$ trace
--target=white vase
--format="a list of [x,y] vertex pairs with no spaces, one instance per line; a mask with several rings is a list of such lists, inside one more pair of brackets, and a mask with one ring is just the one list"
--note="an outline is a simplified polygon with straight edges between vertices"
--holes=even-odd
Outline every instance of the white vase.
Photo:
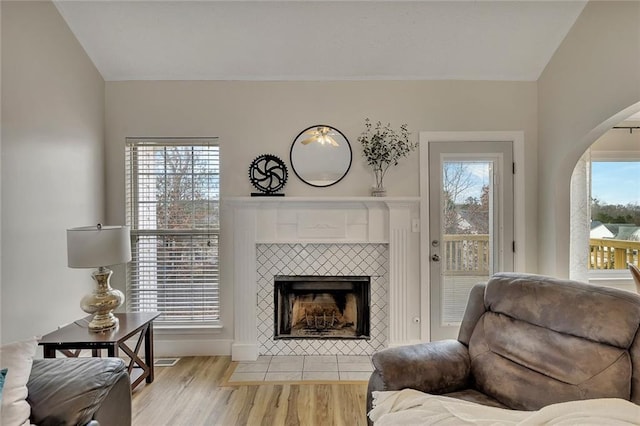
[[373,186],[371,190],[371,195],[374,197],[385,197],[386,195],[386,188],[385,188],[382,186]]

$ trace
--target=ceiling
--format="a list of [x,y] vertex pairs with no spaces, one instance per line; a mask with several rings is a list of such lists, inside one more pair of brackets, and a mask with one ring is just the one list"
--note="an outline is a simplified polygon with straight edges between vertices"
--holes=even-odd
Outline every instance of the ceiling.
[[585,5],[586,1],[491,1],[270,1],[80,1],[53,1],[63,17],[106,81],[131,80],[420,80],[446,79],[536,81]]
[[640,121],[640,112],[638,112],[630,116],[627,120],[632,121]]

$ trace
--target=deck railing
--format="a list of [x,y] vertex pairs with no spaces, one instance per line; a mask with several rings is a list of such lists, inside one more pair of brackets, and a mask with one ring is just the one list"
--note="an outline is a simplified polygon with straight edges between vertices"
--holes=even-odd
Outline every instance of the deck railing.
[[[441,252],[443,256],[442,261],[445,274],[450,275],[487,275],[489,271],[490,250],[489,245],[489,236],[485,234],[480,235],[472,234],[458,234],[454,235],[444,235],[443,247]],[[626,269],[628,262],[640,267],[640,241],[590,238],[590,247],[589,269],[595,270],[618,269]]]
[[490,258],[489,241],[489,235],[485,234],[449,234],[444,236],[442,251],[443,257],[442,262],[445,275],[473,275],[484,276],[489,274],[489,262]]
[[639,257],[640,249],[640,241],[634,241],[596,238],[590,238],[590,248],[589,269],[597,270],[616,269],[627,269],[627,264],[630,263],[640,267],[640,261]]

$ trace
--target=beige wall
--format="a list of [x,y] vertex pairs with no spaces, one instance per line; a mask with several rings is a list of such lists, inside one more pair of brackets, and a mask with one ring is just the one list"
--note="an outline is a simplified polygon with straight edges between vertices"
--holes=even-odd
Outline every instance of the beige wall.
[[[372,174],[363,160],[357,138],[363,129],[365,117],[392,123],[396,127],[406,122],[416,141],[420,131],[473,131],[524,130],[525,141],[527,210],[535,213],[537,136],[537,88],[535,82],[474,82],[452,81],[404,82],[381,81],[371,82],[228,82],[202,81],[179,82],[106,82],[106,109],[107,217],[112,224],[124,222],[124,141],[129,136],[219,136],[221,145],[222,167],[221,197],[249,195],[253,190],[248,181],[248,165],[256,156],[266,153],[278,155],[289,165],[289,151],[292,141],[301,130],[313,124],[329,124],[341,130],[351,142],[354,152],[352,168],[345,179],[332,187],[316,188],[303,184],[291,171],[285,191],[287,196],[367,196],[373,181]],[[225,330],[214,338],[221,340],[231,338],[233,315],[232,262],[227,212],[223,210],[221,292]],[[389,196],[419,196],[419,156],[415,153],[387,174],[385,181]],[[530,253],[535,253],[535,214],[527,215],[527,242]],[[536,263],[535,255],[527,259],[527,269],[534,270]]]
[[539,221],[538,268],[540,273],[564,277],[569,275],[569,204],[570,176],[578,159],[591,144],[609,129],[633,113],[640,110],[640,2],[589,2],[538,80],[539,105],[539,135],[538,176],[539,199],[538,214]]
[[66,267],[66,228],[97,223],[104,218],[104,81],[51,2],[1,1],[2,103],[1,189],[2,203],[2,258],[1,277],[2,307],[1,311],[2,341],[10,341],[46,333],[85,314],[79,308],[80,297],[93,289],[89,270],[72,270]]

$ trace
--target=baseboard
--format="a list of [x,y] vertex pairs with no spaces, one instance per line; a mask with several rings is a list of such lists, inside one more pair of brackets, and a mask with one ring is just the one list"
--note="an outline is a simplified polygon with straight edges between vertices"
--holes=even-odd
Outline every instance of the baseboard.
[[234,343],[231,347],[231,353],[233,361],[254,361],[258,359],[259,353],[258,343],[252,344]]
[[205,356],[227,356],[231,355],[231,347],[234,340],[228,339],[213,339],[209,340],[201,339],[182,339],[178,340],[166,339],[158,339],[157,335],[154,341],[154,357],[158,358],[165,357]]

